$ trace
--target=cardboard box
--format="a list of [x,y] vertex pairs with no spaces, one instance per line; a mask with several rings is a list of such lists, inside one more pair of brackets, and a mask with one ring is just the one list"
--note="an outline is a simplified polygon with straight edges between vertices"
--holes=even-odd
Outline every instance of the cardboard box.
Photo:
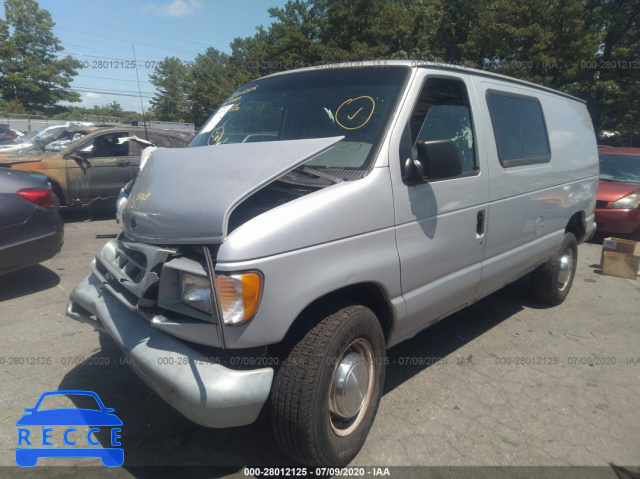
[[604,238],[600,266],[604,268],[604,259],[606,251],[623,254],[640,256],[640,242],[637,242],[625,239],[610,237],[605,239]]
[[635,280],[639,274],[638,271],[640,267],[640,256],[609,251],[603,251],[604,258],[602,264],[602,274]]

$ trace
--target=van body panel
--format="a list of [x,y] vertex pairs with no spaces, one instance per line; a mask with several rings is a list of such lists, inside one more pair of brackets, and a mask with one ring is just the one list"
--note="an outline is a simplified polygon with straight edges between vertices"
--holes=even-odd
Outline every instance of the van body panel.
[[228,348],[243,348],[276,343],[282,340],[293,322],[304,309],[315,300],[346,286],[364,283],[373,283],[380,287],[392,309],[394,320],[405,317],[404,301],[400,289],[400,269],[395,241],[395,231],[392,227],[284,253],[242,262],[217,262],[216,269],[219,273],[258,270],[265,277],[261,302],[255,317],[244,325],[225,327],[225,338]]
[[[183,149],[178,155],[190,166],[172,175],[168,153],[160,153],[141,176],[125,218],[126,231],[96,257],[93,274],[77,287],[69,300],[68,316],[92,323],[110,323],[108,304],[124,304],[130,316],[175,340],[198,343],[216,355],[223,349],[259,348],[260,354],[285,356],[299,322],[309,319],[305,312],[333,293],[358,285],[375,285],[383,300],[391,312],[381,320],[388,348],[554,259],[568,229],[588,238],[595,230],[594,213],[598,183],[598,155],[594,131],[584,103],[563,93],[490,73],[420,62],[395,61],[388,64],[406,67],[402,75],[394,76],[374,61],[357,66],[371,71],[345,71],[349,66],[338,66],[334,77],[326,71],[305,83],[315,69],[304,69],[305,77],[283,79],[277,98],[270,98],[267,82],[244,86],[213,114],[194,147],[214,141],[216,146]],[[241,115],[225,135],[240,142],[251,138],[251,144],[224,145],[213,129],[229,111],[254,112],[247,108],[232,110],[240,98],[263,99],[279,118],[313,138],[290,141],[270,115],[243,121]],[[569,291],[577,252],[571,240],[563,251],[563,261],[552,261],[554,279],[541,278],[536,291],[559,305]],[[259,272],[260,288],[258,307],[247,314],[243,273]],[[206,425],[243,425],[247,421],[236,416],[226,420],[225,411],[236,406],[224,397],[211,413]],[[175,387],[158,369],[155,390],[171,390],[174,407],[195,391],[192,385]],[[248,401],[254,413],[264,402],[266,385]],[[300,85],[311,85],[293,101],[281,100]],[[126,354],[131,354],[135,337],[118,341]],[[286,116],[286,109],[304,114],[306,107],[320,115]],[[436,159],[433,146],[444,145],[445,156]],[[356,78],[343,91],[339,79]],[[270,369],[261,371],[265,384],[272,378]],[[308,172],[290,171],[308,162]],[[247,298],[256,300],[256,289],[249,288]],[[233,393],[242,393],[242,382],[236,382]],[[443,179],[443,171],[463,173]],[[199,338],[208,331],[220,338]],[[197,359],[195,348],[183,354]],[[339,132],[345,137],[333,137],[324,131]],[[350,299],[357,303],[361,289]],[[200,321],[203,327],[186,330]],[[380,351],[373,360],[385,360]],[[163,313],[167,319],[158,330]]]
[[489,204],[487,239],[482,280],[477,297],[482,297],[489,293],[498,289],[516,279],[535,267],[546,262],[550,256],[556,252],[563,240],[568,221],[574,214],[587,210],[597,189],[598,177],[578,181],[500,200]]
[[[596,138],[586,106],[582,103],[547,93],[503,83],[483,81],[479,78],[474,78],[482,115],[486,126],[486,139],[490,181],[490,202],[576,181],[580,179],[591,179],[598,176],[599,172]],[[504,168],[498,160],[498,152],[486,99],[487,93],[492,90],[498,90],[505,93],[534,98],[540,102],[545,120],[551,154],[549,163]]]
[[[364,234],[394,226],[393,200],[388,168],[375,168],[366,177],[354,182],[342,182],[306,195],[272,209],[250,220],[231,232],[218,251],[218,263],[235,262],[270,256]],[[334,261],[329,257],[324,260],[328,262]]]
[[[541,104],[552,158],[546,163],[503,168],[499,160],[497,144],[493,128],[487,128],[487,154],[489,170],[489,197],[486,247],[484,261],[486,266],[478,292],[478,298],[498,289],[546,261],[561,245],[569,219],[576,213],[594,211],[598,179],[598,161],[595,134],[585,105],[570,99],[517,86],[474,78],[483,114],[486,118],[485,124],[491,126],[491,117],[486,98],[493,90],[524,97],[535,98]],[[525,245],[535,243],[536,247],[520,248]]]
[[[397,227],[396,238],[401,267],[402,290],[407,306],[407,318],[395,326],[393,336],[399,338],[448,313],[458,309],[472,300],[481,279],[481,265],[484,253],[484,236],[477,233],[478,219],[486,208],[488,197],[488,179],[484,143],[482,119],[477,113],[478,109],[470,76],[466,74],[424,70],[419,70],[413,80],[390,141],[389,160],[392,176]],[[430,78],[440,78],[463,82],[468,94],[475,145],[476,173],[468,176],[433,182],[427,182],[409,187],[403,183],[400,166],[413,154],[407,128],[415,107],[415,100],[425,86],[425,81]]]

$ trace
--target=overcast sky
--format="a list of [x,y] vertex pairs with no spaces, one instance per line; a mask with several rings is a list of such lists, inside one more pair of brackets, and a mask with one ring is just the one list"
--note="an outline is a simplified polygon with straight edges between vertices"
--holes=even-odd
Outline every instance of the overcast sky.
[[54,32],[65,49],[63,53],[82,61],[85,66],[74,79],[72,87],[82,95],[83,101],[80,106],[104,105],[116,99],[125,110],[141,111],[133,59],[132,43],[135,47],[140,83],[145,109],[149,107],[149,99],[155,91],[147,76],[153,72],[153,65],[168,56],[175,56],[186,62],[191,62],[210,45],[228,53],[228,45],[234,38],[254,35],[257,25],[267,27],[273,22],[266,10],[272,6],[282,7],[287,0],[105,0],[99,2],[81,0],[39,0],[39,5],[50,12],[55,23]]

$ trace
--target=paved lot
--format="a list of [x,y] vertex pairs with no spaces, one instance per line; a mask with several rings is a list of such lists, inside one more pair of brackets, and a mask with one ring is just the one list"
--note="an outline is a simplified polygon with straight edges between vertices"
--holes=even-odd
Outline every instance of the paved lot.
[[[524,279],[391,350],[384,397],[367,443],[352,464],[360,466],[424,465],[429,466],[607,466],[596,471],[612,473],[610,477],[634,477],[640,461],[640,282],[604,276],[598,270],[600,247],[597,243],[580,245],[578,273],[568,300],[558,308],[544,308],[528,298],[528,281]],[[207,430],[186,420],[153,394],[130,370],[113,340],[63,315],[69,292],[88,272],[88,262],[106,239],[95,236],[119,232],[119,227],[105,213],[87,224],[83,212],[67,213],[66,238],[62,253],[44,264],[0,278],[0,463],[2,476],[18,474],[13,462],[17,436],[15,423],[26,407],[32,407],[43,390],[80,389],[96,391],[124,422],[122,441],[125,452],[125,468],[95,471],[117,477],[141,475],[135,466],[169,466],[173,465],[228,466],[224,473],[243,475],[244,466],[290,464],[275,446],[265,417],[252,426],[226,430]],[[46,464],[100,464],[95,460],[75,461],[55,459]],[[64,477],[78,470],[55,468],[46,475]],[[431,358],[443,358],[435,365]]]

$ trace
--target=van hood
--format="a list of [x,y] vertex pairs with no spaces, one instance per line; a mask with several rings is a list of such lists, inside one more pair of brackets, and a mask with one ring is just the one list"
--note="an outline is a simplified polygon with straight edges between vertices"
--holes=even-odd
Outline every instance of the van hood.
[[127,237],[135,241],[157,244],[188,244],[195,243],[218,244],[223,242],[227,234],[229,217],[236,206],[252,194],[291,170],[297,167],[330,148],[345,137],[233,144],[176,149],[159,149],[153,152],[146,165],[142,170],[131,193],[123,216],[124,232]]

